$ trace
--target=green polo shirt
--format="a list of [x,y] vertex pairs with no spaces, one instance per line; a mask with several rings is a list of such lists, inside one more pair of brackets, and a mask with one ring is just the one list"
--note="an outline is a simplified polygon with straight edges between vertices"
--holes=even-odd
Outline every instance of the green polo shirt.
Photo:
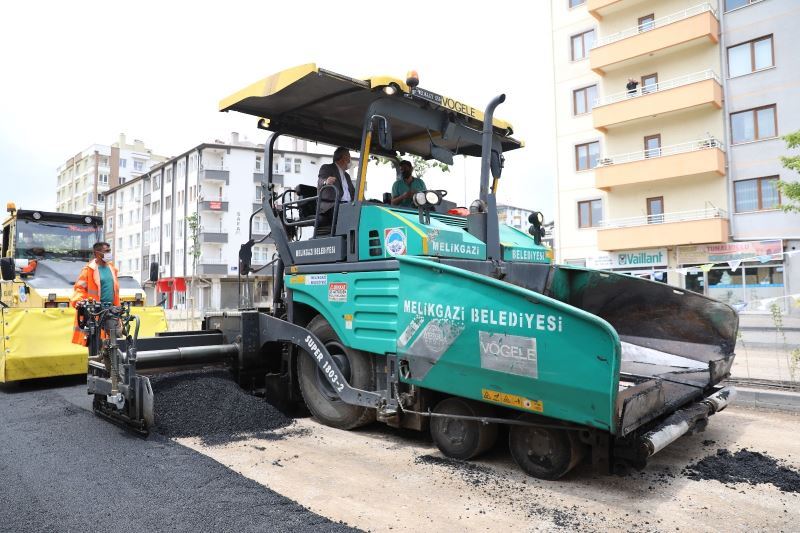
[[[426,190],[426,186],[423,180],[419,178],[412,178],[410,187],[406,182],[403,178],[396,180],[392,187],[392,196],[393,198],[401,195],[411,190],[415,192]],[[405,207],[413,207],[413,202],[411,198],[406,198],[397,205]]]
[[112,271],[108,265],[98,265],[98,269],[99,271],[101,284],[100,291],[101,303],[108,303],[113,305],[114,301],[114,284]]

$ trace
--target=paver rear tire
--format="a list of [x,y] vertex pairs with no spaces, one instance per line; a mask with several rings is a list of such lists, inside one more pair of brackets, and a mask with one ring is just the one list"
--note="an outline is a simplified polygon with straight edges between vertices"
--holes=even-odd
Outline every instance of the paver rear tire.
[[[576,432],[556,428],[512,425],[509,430],[509,446],[512,457],[521,469],[530,476],[546,480],[557,480],[568,472],[582,460],[585,454],[586,448],[580,441]],[[523,414],[519,419],[536,422],[536,418]]]
[[[326,425],[342,429],[353,429],[375,421],[375,409],[347,404],[340,399],[309,354],[304,352],[300,355],[298,363],[298,379],[301,392],[308,408],[316,419]],[[322,316],[318,314],[307,327],[325,346],[349,384],[354,388],[370,391],[374,390],[374,356],[366,352],[345,347],[331,326]]]
[[[430,433],[437,446],[445,456],[464,460],[474,458],[491,448],[496,442],[498,431],[497,423],[483,424],[477,421],[453,418],[439,417],[432,417],[430,424]],[[450,397],[438,403],[433,413],[475,417],[492,417],[494,413],[491,406],[478,402],[456,397]]]

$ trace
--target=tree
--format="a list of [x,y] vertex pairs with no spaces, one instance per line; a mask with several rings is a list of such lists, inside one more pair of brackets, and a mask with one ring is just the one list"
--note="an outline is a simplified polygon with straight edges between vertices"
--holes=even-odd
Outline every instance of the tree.
[[[778,181],[778,188],[782,196],[782,203],[781,208],[787,212],[800,212],[800,182],[796,182]],[[780,158],[783,167],[794,171],[800,173],[800,155],[793,155],[791,156],[783,156]],[[794,149],[800,147],[800,130],[781,137],[786,141],[787,148]]]
[[[443,172],[450,172],[450,166],[436,160],[426,160],[420,156],[415,155],[411,155],[406,158],[410,160],[413,166],[413,175],[418,178],[422,178],[427,171],[434,168],[441,170]],[[378,164],[391,164],[391,160],[384,157],[376,156],[375,159]]]
[[192,262],[192,277],[190,282],[189,297],[192,301],[187,303],[191,310],[191,324],[190,329],[193,329],[195,314],[196,301],[195,296],[195,280],[197,276],[197,264],[201,256],[202,250],[200,239],[200,221],[197,211],[186,217],[186,221],[188,228],[188,236],[191,243],[191,247],[189,251],[189,256]]

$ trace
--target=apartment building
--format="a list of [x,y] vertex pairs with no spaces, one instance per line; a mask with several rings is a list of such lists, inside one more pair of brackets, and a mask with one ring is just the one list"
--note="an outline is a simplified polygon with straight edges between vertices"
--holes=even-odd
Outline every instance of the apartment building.
[[800,291],[800,255],[790,255],[800,244],[800,217],[781,212],[777,181],[798,179],[780,166],[779,156],[786,152],[780,136],[800,129],[800,104],[792,97],[800,87],[799,60],[791,49],[800,4],[791,0],[724,0],[702,3],[692,0],[553,0],[552,11],[558,185],[557,189],[556,254],[559,261],[618,271],[660,281],[715,297],[747,311],[766,312],[772,303],[790,311],[785,296]]
[[[129,275],[141,281],[148,280],[151,263],[158,263],[160,282],[155,298],[166,298],[168,307],[182,308],[186,301],[186,288],[195,282],[197,307],[206,310],[239,308],[238,255],[241,244],[248,240],[250,215],[261,206],[261,183],[264,179],[263,145],[240,140],[235,132],[227,142],[202,143],[154,167],[144,174],[108,190],[105,196],[106,222],[106,239],[113,245],[116,263],[122,275]],[[320,165],[330,161],[330,154],[309,152],[305,141],[287,138],[280,141],[273,164],[274,181],[280,188],[316,183]],[[268,237],[269,227],[263,214],[253,219],[253,264],[255,268],[266,265],[275,253],[274,241]],[[272,305],[272,267],[267,267],[253,277],[248,289],[251,303],[258,306]],[[192,253],[194,242],[191,222],[197,214],[197,243],[199,254],[196,261]]]
[[60,212],[93,215],[102,215],[104,206],[103,195],[107,190],[145,173],[154,165],[162,162],[167,158],[152,153],[152,150],[146,147],[143,141],[137,139],[131,144],[127,142],[125,134],[120,134],[119,139],[116,143],[109,145],[94,144],[73,156],[57,169],[56,202],[56,211]]

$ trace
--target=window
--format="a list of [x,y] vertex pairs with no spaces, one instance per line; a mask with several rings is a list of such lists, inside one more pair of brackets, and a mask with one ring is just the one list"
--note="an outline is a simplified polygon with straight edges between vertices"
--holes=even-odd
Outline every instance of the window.
[[725,7],[726,11],[728,11],[760,2],[762,0],[725,0]]
[[151,228],[151,241],[155,243],[159,241],[160,239],[160,228],[161,227],[157,226],[153,228]]
[[197,158],[196,154],[191,154],[189,157],[188,169],[191,173],[191,171],[195,171],[197,168]]
[[745,180],[735,181],[734,186],[735,206],[736,212],[747,212],[764,210],[777,209],[781,204],[781,200],[778,188],[779,176],[765,177]]
[[256,195],[256,201],[260,202],[263,201],[263,191],[262,186],[258,185],[255,187]]
[[165,197],[164,202],[164,207],[165,211],[167,211],[171,210],[171,208],[172,196],[170,195]]
[[108,174],[100,174],[98,178],[98,182],[101,184],[108,184]]
[[646,75],[641,77],[641,88],[642,94],[646,94],[657,90],[658,78],[657,72],[652,74]]
[[114,220],[113,216],[107,218],[106,230],[109,232],[113,232],[114,224]]
[[291,173],[292,165],[292,159],[290,158],[285,158],[284,161],[284,172],[287,173]]
[[262,169],[262,156],[258,155],[255,158],[255,170],[257,171],[261,171]]
[[189,192],[190,192],[189,197],[189,201],[193,202],[195,199],[195,186],[191,186]]
[[183,219],[179,219],[176,223],[177,233],[177,237],[179,238],[183,238],[184,234],[184,221]]
[[156,201],[151,204],[151,215],[159,214],[160,210],[160,201]]
[[278,158],[276,157],[273,162],[273,173],[280,173],[280,163]]
[[127,160],[123,158],[119,160],[119,167],[122,168],[126,168],[127,162]]
[[176,177],[179,179],[184,179],[185,177],[185,161],[186,160],[182,159],[178,161]]
[[124,184],[127,180],[128,179],[124,177],[120,177],[119,180],[120,184]]
[[184,195],[184,191],[178,191],[177,196],[177,203],[178,207],[181,207],[183,204]]
[[657,134],[644,137],[644,151],[645,158],[657,157],[661,155],[660,148],[661,150],[661,139],[660,134]]
[[117,223],[117,227],[121,229],[124,223],[123,218],[123,214],[119,214],[118,217]]
[[129,249],[133,247],[133,237],[132,235],[128,235],[127,241],[128,247]]
[[650,14],[639,18],[638,21],[638,30],[641,34],[641,32],[649,31],[655,28],[655,23],[654,25],[655,19],[654,14]]
[[568,4],[570,9],[584,4],[586,0],[568,0]]
[[171,225],[172,224],[168,223],[164,225],[165,233],[165,238],[169,239],[170,237],[171,239]]
[[729,77],[736,77],[753,72],[774,66],[774,49],[772,36],[771,35],[733,46],[728,48],[728,65]]
[[172,181],[172,168],[167,168],[165,172],[165,184],[170,184]]
[[135,240],[135,246],[140,246],[140,242],[141,238],[140,237],[140,233],[137,233],[136,232],[134,242]]
[[117,241],[117,252],[119,252],[122,250],[123,246],[123,241],[122,237],[119,237]]
[[134,270],[137,271],[139,270],[139,261],[138,256],[134,261]]
[[588,31],[571,37],[571,61],[577,61],[587,58],[595,39],[595,33],[593,29]]
[[578,202],[578,222],[579,228],[583,228],[596,227],[600,225],[602,221],[602,202],[599,198],[595,200],[585,201]]
[[647,204],[647,224],[664,223],[664,203],[663,196],[658,196],[660,197],[647,198],[646,202]]
[[155,191],[160,190],[161,184],[161,177],[162,176],[158,175],[153,177],[152,184],[152,190]]
[[110,166],[109,165],[109,160],[108,156],[101,156],[99,160],[99,166],[106,167]]
[[596,167],[599,159],[599,141],[583,144],[575,145],[575,157],[576,171],[588,170]]
[[164,252],[164,260],[163,264],[166,266],[169,266],[170,264],[170,252]]
[[149,232],[146,232],[142,233],[142,244],[144,245],[148,245],[150,241],[150,236]]
[[301,166],[302,160],[299,158],[295,158],[294,161],[294,172],[296,173],[300,173],[301,171]]
[[588,113],[594,107],[594,103],[597,98],[597,85],[593,85],[579,89],[573,91],[573,111],[574,115],[578,115]]
[[776,105],[771,105],[735,113],[731,113],[731,129],[732,143],[739,143],[762,139],[771,138],[777,136]]
[[144,169],[144,161],[134,159],[134,163],[133,163],[135,172],[136,171],[143,171]]

